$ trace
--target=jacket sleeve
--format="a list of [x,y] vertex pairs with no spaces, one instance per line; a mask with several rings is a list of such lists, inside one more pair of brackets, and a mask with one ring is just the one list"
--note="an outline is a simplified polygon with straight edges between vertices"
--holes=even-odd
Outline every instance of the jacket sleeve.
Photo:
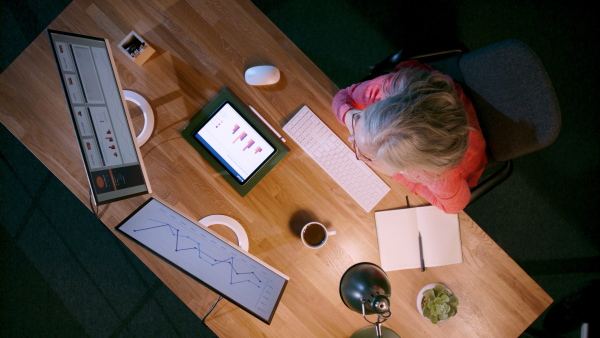
[[332,108],[338,120],[343,124],[346,113],[352,109],[356,109],[363,110],[373,103],[379,101],[383,98],[382,87],[383,84],[388,75],[384,75],[377,78],[367,81],[355,84],[339,91],[334,97],[332,104]]

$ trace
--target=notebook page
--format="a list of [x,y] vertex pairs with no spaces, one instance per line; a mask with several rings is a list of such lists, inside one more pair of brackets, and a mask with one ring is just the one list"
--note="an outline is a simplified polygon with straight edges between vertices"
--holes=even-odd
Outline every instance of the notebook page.
[[418,221],[422,238],[423,250],[423,254],[426,267],[439,266],[460,263],[463,261],[460,234],[459,219],[457,214],[446,214],[435,206],[417,207]]
[[384,271],[391,271],[403,269],[420,268],[420,258],[418,237],[417,218],[416,213],[414,208],[402,209],[380,211],[375,212],[375,218],[379,248],[381,266]]

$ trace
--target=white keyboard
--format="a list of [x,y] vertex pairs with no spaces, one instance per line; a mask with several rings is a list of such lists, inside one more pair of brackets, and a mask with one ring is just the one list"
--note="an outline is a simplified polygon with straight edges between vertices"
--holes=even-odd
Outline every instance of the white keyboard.
[[368,212],[372,210],[379,201],[389,192],[390,188],[365,163],[356,159],[355,153],[305,105],[300,110],[282,129],[334,179],[356,202]]

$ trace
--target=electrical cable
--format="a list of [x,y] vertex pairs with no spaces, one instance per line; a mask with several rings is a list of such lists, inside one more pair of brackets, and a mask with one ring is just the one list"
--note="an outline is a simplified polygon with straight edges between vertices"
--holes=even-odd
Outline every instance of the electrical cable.
[[219,296],[215,302],[212,306],[208,311],[206,315],[201,319],[202,324],[206,326],[205,321],[208,316],[213,310],[216,306],[218,302],[222,299],[222,296],[220,294]]
[[98,206],[95,206],[94,208],[94,204],[92,200],[92,188],[90,187],[88,191],[89,202],[90,208],[93,213],[97,219],[101,222],[102,222],[98,214]]

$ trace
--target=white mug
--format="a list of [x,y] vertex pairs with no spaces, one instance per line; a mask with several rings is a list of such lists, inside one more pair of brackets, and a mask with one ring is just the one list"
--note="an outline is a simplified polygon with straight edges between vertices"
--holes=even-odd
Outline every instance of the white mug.
[[323,246],[326,242],[329,236],[337,234],[335,230],[329,230],[322,224],[318,222],[310,222],[305,225],[302,229],[301,234],[301,238],[304,244],[308,247],[313,249],[317,249]]

